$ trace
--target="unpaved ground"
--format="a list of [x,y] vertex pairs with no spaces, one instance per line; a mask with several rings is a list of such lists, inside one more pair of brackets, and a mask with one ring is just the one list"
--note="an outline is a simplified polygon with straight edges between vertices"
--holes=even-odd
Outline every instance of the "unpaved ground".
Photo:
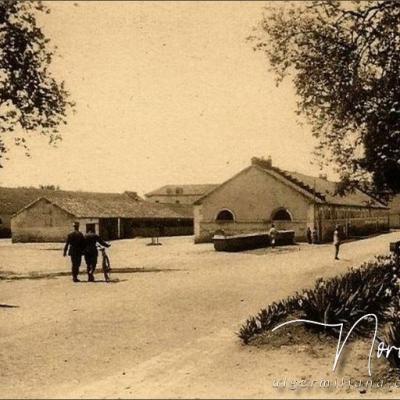
[[[192,238],[162,238],[162,246],[147,246],[148,238],[114,242],[109,252],[113,266],[126,272],[113,274],[114,283],[72,284],[69,276],[62,275],[69,270],[68,260],[60,256],[61,244],[11,245],[9,241],[0,241],[0,304],[17,306],[17,308],[0,307],[0,397],[85,397],[130,397],[134,398],[217,397],[356,397],[360,396],[360,389],[277,389],[273,387],[274,379],[360,377],[367,378],[368,343],[355,343],[337,375],[331,372],[333,357],[332,348],[318,342],[319,351],[313,352],[307,344],[268,348],[241,345],[234,333],[245,319],[273,300],[277,300],[313,283],[317,277],[334,275],[379,253],[387,253],[390,241],[400,240],[400,232],[342,245],[342,261],[333,261],[332,245],[311,246],[305,245],[240,253],[216,253],[210,244],[192,245]],[[364,397],[390,396],[398,398],[398,389],[368,390]],[[384,369],[380,359],[373,373],[377,379]]]

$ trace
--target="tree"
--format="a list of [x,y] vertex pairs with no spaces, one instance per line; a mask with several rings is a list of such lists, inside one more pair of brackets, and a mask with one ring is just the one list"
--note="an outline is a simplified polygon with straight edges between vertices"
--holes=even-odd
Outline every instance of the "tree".
[[45,190],[49,190],[56,191],[60,190],[60,186],[58,185],[39,185],[39,189]]
[[37,23],[37,13],[49,13],[49,9],[40,1],[1,0],[0,5],[0,161],[7,149],[5,143],[6,137],[12,136],[16,144],[23,146],[25,150],[29,150],[27,138],[28,133],[39,133],[48,137],[50,143],[54,143],[61,139],[58,128],[61,124],[66,123],[66,115],[69,108],[73,107],[73,103],[69,99],[69,95],[64,86],[64,82],[57,82],[49,70],[54,54],[54,49],[49,45],[50,40],[46,37]]
[[396,193],[400,191],[400,1],[315,1],[304,3],[293,3],[269,7],[257,33],[249,38],[254,44],[254,49],[265,52],[271,68],[276,74],[278,84],[287,76],[291,75],[298,98],[298,113],[304,115],[311,124],[313,134],[319,141],[316,151],[322,166],[333,163],[347,187],[371,179],[377,191],[389,190]]

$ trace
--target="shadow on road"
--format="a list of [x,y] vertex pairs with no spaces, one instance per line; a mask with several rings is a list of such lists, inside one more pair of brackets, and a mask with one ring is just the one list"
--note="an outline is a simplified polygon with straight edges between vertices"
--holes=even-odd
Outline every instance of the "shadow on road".
[[[12,281],[15,280],[29,280],[50,279],[54,279],[58,277],[70,277],[72,273],[65,271],[61,272],[45,273],[31,273],[23,275],[4,271],[0,273],[0,280]],[[181,271],[178,269],[169,269],[147,268],[138,268],[128,267],[126,268],[113,268],[111,272],[113,274],[117,273],[120,274],[148,273],[170,272]],[[125,281],[116,278],[112,278],[110,283],[115,283]],[[102,275],[103,273],[101,269],[98,271],[96,271],[96,275]],[[86,272],[81,271],[80,275],[86,275]],[[106,282],[100,280],[96,282]]]

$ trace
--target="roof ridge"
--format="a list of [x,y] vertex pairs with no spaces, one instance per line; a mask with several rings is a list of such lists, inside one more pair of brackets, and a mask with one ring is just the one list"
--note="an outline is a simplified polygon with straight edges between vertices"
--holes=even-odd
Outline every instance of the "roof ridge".
[[[290,171],[283,170],[277,167],[273,166],[260,166],[266,170],[270,169],[279,174],[293,183],[300,187],[304,190],[317,197],[323,201],[326,201],[326,197],[323,193],[316,191],[316,190],[292,175]],[[317,179],[318,178],[312,177],[313,178]]]
[[121,195],[125,194],[126,190],[122,192],[102,192],[98,191],[78,190],[55,189],[38,188],[34,187],[16,187],[0,186],[0,191],[4,189],[5,190],[14,190],[18,191],[18,190],[22,191],[24,190],[29,191],[33,191],[42,192],[47,194],[58,193],[84,194],[100,195]]
[[357,186],[354,188],[360,191],[370,197],[375,201],[378,203],[383,204],[381,205],[387,206],[387,202],[386,204],[382,199],[379,199],[379,197],[373,194],[367,190],[359,186]]

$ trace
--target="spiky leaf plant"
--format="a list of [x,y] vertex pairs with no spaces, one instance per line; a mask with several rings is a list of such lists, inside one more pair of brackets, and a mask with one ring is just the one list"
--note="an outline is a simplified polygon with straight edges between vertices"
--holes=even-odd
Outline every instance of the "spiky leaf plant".
[[[381,323],[391,318],[388,311],[393,305],[393,299],[398,298],[399,291],[398,266],[394,257],[390,256],[378,256],[374,260],[363,264],[359,269],[352,268],[346,274],[325,280],[321,279],[317,280],[313,289],[304,290],[299,294],[276,303],[272,304],[259,312],[256,316],[249,318],[241,328],[238,334],[244,343],[248,343],[255,336],[272,329],[273,327],[294,316],[322,323],[343,323],[345,330],[350,328],[359,318],[367,314],[375,314]],[[364,321],[357,326],[356,333],[363,334],[370,331],[369,321]],[[335,330],[330,330],[326,332],[336,334]]]

